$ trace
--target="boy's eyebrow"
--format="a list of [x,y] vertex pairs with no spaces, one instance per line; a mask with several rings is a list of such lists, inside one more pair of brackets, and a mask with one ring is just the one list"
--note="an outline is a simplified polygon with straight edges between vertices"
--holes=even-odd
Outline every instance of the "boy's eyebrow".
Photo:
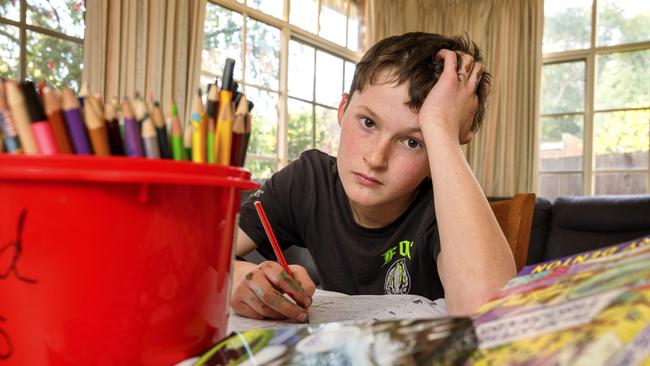
[[[360,105],[357,107],[363,109],[366,114],[368,114],[371,119],[375,121],[382,121],[381,117],[369,108],[368,106],[364,105]],[[407,134],[421,133],[421,129],[418,127],[410,127],[401,132]]]
[[376,121],[379,120],[382,120],[381,117],[368,107],[369,106],[363,105],[359,105],[358,107],[364,110],[365,113],[368,114],[370,118]]

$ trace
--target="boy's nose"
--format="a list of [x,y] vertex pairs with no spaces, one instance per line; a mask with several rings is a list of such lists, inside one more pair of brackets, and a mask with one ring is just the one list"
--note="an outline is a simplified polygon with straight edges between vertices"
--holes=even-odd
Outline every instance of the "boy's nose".
[[364,160],[371,168],[376,169],[384,169],[387,167],[389,151],[389,145],[387,142],[383,142],[379,141],[379,142],[369,145],[368,149],[364,155]]

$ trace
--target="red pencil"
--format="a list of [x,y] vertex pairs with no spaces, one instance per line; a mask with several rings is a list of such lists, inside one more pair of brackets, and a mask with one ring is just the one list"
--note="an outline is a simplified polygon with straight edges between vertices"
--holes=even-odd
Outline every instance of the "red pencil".
[[267,217],[261,202],[255,200],[254,205],[261,220],[266,233],[272,245],[275,254],[278,261],[285,271],[290,275],[293,275],[284,257]]

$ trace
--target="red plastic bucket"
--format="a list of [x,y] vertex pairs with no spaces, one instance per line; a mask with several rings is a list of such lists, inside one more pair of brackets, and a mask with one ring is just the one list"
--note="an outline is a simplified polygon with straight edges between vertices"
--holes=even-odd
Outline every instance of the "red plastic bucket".
[[249,173],[239,168],[136,158],[60,157],[34,157],[1,155],[0,160],[0,365],[170,365],[201,352],[216,339],[226,335],[227,318],[228,278],[231,264],[233,232],[239,207],[241,191],[256,188]]

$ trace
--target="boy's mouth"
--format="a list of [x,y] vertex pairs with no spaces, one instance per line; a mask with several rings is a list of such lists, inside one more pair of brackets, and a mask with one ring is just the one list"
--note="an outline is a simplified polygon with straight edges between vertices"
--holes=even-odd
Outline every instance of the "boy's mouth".
[[352,172],[355,176],[358,183],[365,186],[372,186],[383,185],[383,183],[378,180],[377,179],[358,172]]

